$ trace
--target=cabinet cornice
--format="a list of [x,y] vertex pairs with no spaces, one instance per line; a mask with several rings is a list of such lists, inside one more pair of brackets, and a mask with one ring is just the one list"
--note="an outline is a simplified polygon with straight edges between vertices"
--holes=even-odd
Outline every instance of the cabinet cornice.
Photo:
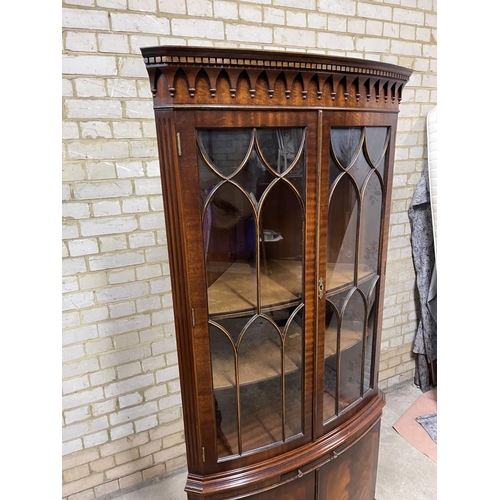
[[149,76],[155,107],[180,104],[197,105],[216,104],[237,105],[246,104],[275,105],[280,104],[301,106],[312,105],[327,107],[372,107],[376,109],[397,109],[402,97],[402,90],[411,75],[411,70],[390,64],[368,60],[286,52],[263,52],[238,49],[227,50],[222,57],[220,49],[162,46],[141,49]]

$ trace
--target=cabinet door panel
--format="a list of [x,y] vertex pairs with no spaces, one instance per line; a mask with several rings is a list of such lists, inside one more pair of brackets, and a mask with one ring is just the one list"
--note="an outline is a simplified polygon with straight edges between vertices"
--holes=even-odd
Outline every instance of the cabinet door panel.
[[[316,151],[309,158],[307,147],[311,121],[294,114],[293,119],[285,119],[282,126],[278,123],[258,124],[249,116],[231,126],[232,113],[224,124],[220,117],[207,123],[200,113],[195,119],[196,160],[199,188],[199,206],[207,303],[209,371],[213,394],[206,402],[212,405],[215,449],[207,454],[218,462],[246,459],[262,451],[271,457],[276,446],[294,447],[293,441],[303,442],[312,432],[304,426],[311,418],[311,395],[306,396],[306,387],[312,387],[311,375],[306,382],[306,347],[312,353],[312,341],[306,339],[306,323],[313,323],[312,297],[306,300],[305,274],[312,278],[314,270],[314,240],[306,241],[306,228],[315,226],[315,205],[306,199],[316,197],[314,178]],[[206,373],[205,367],[200,365],[196,371]],[[186,205],[193,206],[193,200],[185,200]],[[290,122],[299,122],[300,126],[291,126]],[[311,138],[315,147],[313,129]],[[253,126],[243,126],[245,121]]]
[[380,116],[361,124],[357,118],[332,114],[326,117],[323,133],[329,140],[329,144],[323,147],[321,204],[324,230],[319,246],[319,275],[325,277],[325,301],[319,308],[321,328],[319,332],[318,366],[322,366],[322,382],[318,389],[318,406],[325,429],[333,429],[335,420],[350,411],[373,386],[375,343],[378,305],[377,301],[381,261],[382,222],[386,189],[384,178],[390,134],[390,119],[384,124],[385,118]]

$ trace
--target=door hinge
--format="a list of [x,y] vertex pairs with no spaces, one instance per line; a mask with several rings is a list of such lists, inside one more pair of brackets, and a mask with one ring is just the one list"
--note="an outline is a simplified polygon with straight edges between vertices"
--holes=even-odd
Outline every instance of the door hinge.
[[178,132],[177,131],[176,137],[177,141],[177,145],[178,155],[179,157],[182,156],[181,141],[180,133]]
[[194,308],[191,308],[191,313],[192,325],[194,328],[196,324],[195,317],[195,313]]
[[319,280],[318,285],[318,293],[319,299],[321,299],[323,298],[324,288],[324,282],[322,276]]
[[202,447],[202,460],[204,464],[205,462],[205,447]]

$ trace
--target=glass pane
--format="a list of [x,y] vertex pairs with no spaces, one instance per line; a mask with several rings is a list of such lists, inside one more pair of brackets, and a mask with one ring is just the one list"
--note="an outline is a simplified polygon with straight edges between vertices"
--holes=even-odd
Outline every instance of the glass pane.
[[213,189],[217,184],[223,180],[223,179],[205,160],[200,153],[198,156],[198,167],[200,187],[200,191],[201,199],[203,200],[202,205],[204,206],[211,193]]
[[365,181],[367,176],[371,170],[371,168],[366,159],[363,151],[358,157],[354,163],[349,169],[349,174],[353,176],[356,181],[359,190],[361,190]]
[[342,316],[341,327],[341,342],[339,396],[339,411],[341,411],[356,400],[361,396],[362,383],[361,379],[362,373],[363,336],[365,316],[365,306],[361,295],[359,291],[355,290],[348,302]]
[[341,291],[335,290],[326,295],[327,297],[337,309],[339,312],[343,309],[349,298],[353,286],[345,286]]
[[384,153],[377,166],[377,169],[380,173],[382,177],[383,179],[384,177],[385,168],[386,160],[386,154]]
[[331,129],[331,142],[334,156],[343,168],[348,168],[357,156],[359,154],[362,144],[362,128],[356,127],[351,128],[335,128]]
[[337,345],[338,323],[338,318],[336,309],[330,301],[326,299],[325,308],[325,333],[324,368],[323,414],[323,421],[326,421],[336,415],[337,383]]
[[303,271],[305,166],[303,149],[305,129],[248,129],[222,130],[198,130],[200,193],[203,203],[202,216],[210,328],[218,457],[237,455],[279,442],[303,432]]
[[254,210],[250,201],[241,189],[230,183],[226,182],[214,191],[203,220],[207,282],[209,286],[208,290],[209,312],[211,316],[229,313],[236,310],[241,311],[255,310],[257,305],[256,251]]
[[328,215],[327,256],[326,287],[327,293],[342,286],[354,282],[354,265],[356,257],[356,249],[358,206],[357,194],[351,179],[345,173],[335,186],[330,203]]
[[220,129],[216,130],[198,130],[198,143],[202,154],[208,158],[214,167],[222,176],[227,177],[234,173],[243,162],[253,146],[253,135],[251,129]]
[[344,172],[338,165],[336,161],[331,157],[330,156],[329,173],[329,191],[331,191],[333,185],[337,180],[340,175]]
[[216,414],[216,422],[218,453],[219,456],[227,456],[235,454],[238,450],[237,433],[237,410],[234,345],[230,338],[219,328],[213,325],[209,325],[212,369],[212,378],[214,390],[214,402]]
[[376,292],[373,288],[369,297],[369,312],[367,330],[365,364],[364,370],[363,393],[364,394],[372,387],[373,383],[371,377],[372,360],[373,352],[374,332],[375,310],[374,304]]
[[243,189],[249,196],[256,209],[259,200],[262,194],[262,183],[267,181],[268,177],[268,170],[262,162],[254,149],[250,155],[247,162],[232,179],[235,183]]
[[[266,318],[261,316],[254,321],[244,334],[239,346],[238,355],[238,369],[240,384],[241,418],[242,448],[243,452],[271,444],[282,440],[282,340],[278,327]],[[284,359],[285,370],[294,370],[290,360]]]
[[371,273],[365,276],[361,276],[358,284],[358,288],[362,291],[364,296],[368,301],[373,300],[374,290],[375,285],[379,279],[378,275],[373,275],[375,274]]
[[285,359],[290,360],[294,369],[285,373],[285,438],[289,438],[303,432],[303,428],[302,415],[303,411],[302,400],[302,387],[303,331],[303,305],[300,305],[297,309],[293,318],[289,323],[287,328],[284,332],[284,345]]
[[368,273],[378,271],[378,266],[380,239],[382,208],[382,188],[376,172],[373,172],[369,179],[365,190],[362,196],[361,225],[360,236],[360,259],[359,272],[360,278]]
[[[300,128],[275,128],[271,129],[257,129],[257,141],[262,154],[268,166],[280,175],[289,169],[301,152],[301,147],[304,130]],[[297,176],[302,174],[298,171],[303,169],[303,156],[300,160],[301,165],[296,165],[293,169],[297,171]]]
[[377,167],[377,166],[382,158],[382,155],[385,151],[386,142],[388,129],[385,127],[366,127],[366,143],[368,154],[373,166]]
[[260,260],[262,308],[272,304],[276,305],[297,304],[302,296],[303,222],[302,206],[292,187],[284,181],[279,181],[270,188],[262,202],[262,209],[260,217],[262,234],[260,239],[261,243]]
[[[330,198],[328,215],[326,301],[324,369],[323,418],[325,422],[358,400],[373,384],[371,377],[374,334],[375,300],[378,275],[383,189],[380,173],[384,171],[389,129],[385,127],[331,128],[331,155],[329,169]],[[337,346],[337,326],[339,330],[340,340]],[[338,311],[339,316],[334,315],[334,311]]]

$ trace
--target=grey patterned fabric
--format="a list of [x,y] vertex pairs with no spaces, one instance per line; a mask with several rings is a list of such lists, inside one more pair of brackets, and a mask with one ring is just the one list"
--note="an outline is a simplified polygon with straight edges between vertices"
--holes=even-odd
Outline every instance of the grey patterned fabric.
[[416,417],[416,421],[424,428],[436,444],[437,442],[437,413],[429,414]]
[[420,304],[420,315],[418,327],[414,343],[413,352],[417,354],[417,362],[415,382],[425,392],[431,389],[434,385],[433,375],[430,368],[437,358],[437,283],[431,209],[427,172],[425,170],[416,187],[408,213],[411,226],[411,240],[413,261],[416,273],[416,280]]

